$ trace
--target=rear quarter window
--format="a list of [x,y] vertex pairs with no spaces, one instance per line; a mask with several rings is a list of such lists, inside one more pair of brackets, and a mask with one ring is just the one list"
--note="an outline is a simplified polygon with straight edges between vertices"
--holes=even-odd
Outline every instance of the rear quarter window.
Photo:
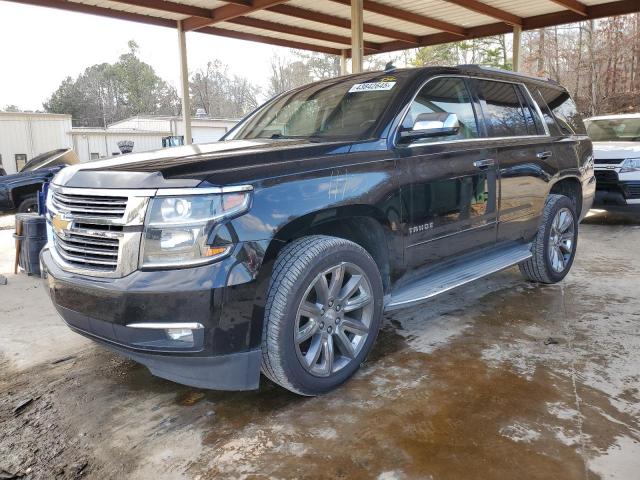
[[582,135],[586,135],[586,129],[575,103],[570,96],[568,92],[551,88],[541,87],[538,90],[544,101],[548,106],[556,120],[562,134],[567,135],[577,134]]

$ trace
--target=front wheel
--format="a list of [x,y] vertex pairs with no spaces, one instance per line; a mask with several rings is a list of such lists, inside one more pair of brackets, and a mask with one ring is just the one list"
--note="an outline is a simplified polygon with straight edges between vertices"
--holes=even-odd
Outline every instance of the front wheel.
[[330,391],[352,376],[371,350],[381,324],[383,292],[382,282],[376,263],[364,249],[355,243],[339,238],[324,236],[309,236],[293,241],[281,251],[275,263],[266,303],[262,351],[262,371],[270,379],[293,392],[304,395],[318,395]]
[[17,209],[18,213],[31,213],[38,212],[38,202],[37,195],[30,195],[23,198],[20,202]]
[[578,220],[574,204],[567,196],[552,194],[547,199],[538,231],[532,246],[533,257],[519,265],[520,270],[524,277],[532,281],[550,284],[560,282],[568,273],[573,263],[576,251],[578,236]]

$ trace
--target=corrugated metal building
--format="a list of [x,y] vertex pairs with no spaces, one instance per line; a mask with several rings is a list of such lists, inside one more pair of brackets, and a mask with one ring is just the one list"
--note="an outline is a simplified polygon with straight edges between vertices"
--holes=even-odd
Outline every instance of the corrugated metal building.
[[141,152],[163,148],[162,139],[171,136],[171,131],[135,131],[122,129],[74,128],[70,132],[73,148],[76,152],[81,162],[98,159],[121,154],[117,142],[124,141],[134,141],[133,152]]
[[[183,126],[179,117],[151,116],[137,116],[114,123],[106,128],[72,128],[72,115],[22,112],[0,112],[0,162],[4,170],[9,174],[19,171],[28,160],[42,153],[59,148],[73,148],[82,162],[120,154],[118,141],[133,141],[133,152],[141,152],[163,148],[163,139],[171,138],[176,139],[184,136]],[[208,143],[219,140],[224,134],[238,122],[233,119],[220,119],[196,117],[192,121],[193,127],[192,131],[193,143]]]
[[36,113],[26,113],[0,112],[0,163],[5,171],[9,174],[19,171],[28,160],[42,153],[59,148],[70,148],[72,145],[70,132],[72,128],[72,115]]
[[[173,136],[184,137],[184,125],[179,116],[135,116],[109,125],[109,129],[145,131],[157,131],[170,132],[169,134]],[[213,118],[201,116],[195,116],[191,121],[193,143],[198,144],[216,141],[239,121],[235,119]]]

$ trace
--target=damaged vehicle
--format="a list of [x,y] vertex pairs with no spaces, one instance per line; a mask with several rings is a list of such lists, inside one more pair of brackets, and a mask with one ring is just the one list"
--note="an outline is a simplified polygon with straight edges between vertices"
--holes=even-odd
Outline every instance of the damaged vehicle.
[[37,212],[38,206],[38,193],[42,188],[43,184],[50,181],[62,168],[79,163],[79,159],[73,150],[64,148],[50,151],[37,156],[26,163],[19,173],[8,175],[3,175],[0,179],[0,213],[4,212],[15,211],[19,213]]
[[71,329],[148,367],[154,375],[194,387],[234,390],[258,389],[261,372],[277,384],[301,395],[320,395],[350,379],[372,349],[385,312],[416,305],[442,293],[516,264],[526,279],[544,283],[560,282],[571,269],[577,246],[579,222],[592,205],[595,187],[591,141],[567,91],[554,82],[476,66],[387,70],[320,81],[277,96],[243,119],[221,142],[136,154],[65,168],[52,181],[47,202],[49,242],[41,254],[42,269],[55,307]]

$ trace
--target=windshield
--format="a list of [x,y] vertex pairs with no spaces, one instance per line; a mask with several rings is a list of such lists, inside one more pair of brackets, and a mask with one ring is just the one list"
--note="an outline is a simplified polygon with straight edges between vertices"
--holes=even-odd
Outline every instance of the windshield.
[[371,132],[390,103],[391,99],[399,89],[397,77],[387,76],[360,83],[363,79],[340,80],[333,83],[323,82],[287,93],[266,104],[245,120],[226,139],[333,137],[360,138]]
[[619,141],[640,142],[640,118],[618,118],[616,119],[588,120],[585,123],[587,127],[587,132],[592,141]]

